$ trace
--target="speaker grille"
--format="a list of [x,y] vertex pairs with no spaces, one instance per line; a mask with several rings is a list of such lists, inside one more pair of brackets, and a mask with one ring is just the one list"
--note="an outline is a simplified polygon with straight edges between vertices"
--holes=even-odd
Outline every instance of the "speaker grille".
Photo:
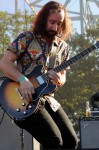
[[85,119],[81,119],[80,122],[80,136],[81,144],[81,148],[91,148],[89,149],[94,148],[98,148],[99,150],[99,118],[83,118]]
[[[33,143],[32,137],[29,133],[23,130],[22,130],[15,124],[13,122],[8,116],[6,113],[5,114],[0,126],[0,150],[22,150],[22,147],[25,150],[33,150],[33,146],[32,141]],[[0,107],[0,121],[1,121],[3,113],[3,111]],[[22,136],[23,135],[25,136]]]

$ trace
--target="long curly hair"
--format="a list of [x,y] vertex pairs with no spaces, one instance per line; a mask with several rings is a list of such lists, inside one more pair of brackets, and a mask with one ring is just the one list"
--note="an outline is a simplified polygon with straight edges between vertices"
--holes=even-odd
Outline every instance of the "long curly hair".
[[72,31],[71,21],[68,15],[67,11],[62,4],[59,3],[55,1],[51,1],[49,2],[42,7],[42,8],[36,16],[34,20],[33,21],[33,30],[37,31],[42,35],[43,35],[46,27],[47,21],[47,19],[51,11],[56,12],[61,12],[59,11],[63,10],[65,15],[64,17],[64,20],[62,25],[61,30],[58,34],[60,38],[62,38],[64,40],[69,39],[70,36]]

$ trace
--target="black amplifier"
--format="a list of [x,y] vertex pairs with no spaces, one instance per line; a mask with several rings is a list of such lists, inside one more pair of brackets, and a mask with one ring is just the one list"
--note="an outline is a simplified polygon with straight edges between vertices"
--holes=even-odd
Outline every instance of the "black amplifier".
[[81,148],[84,149],[97,149],[99,150],[99,117],[82,117],[82,119],[81,117],[79,121],[80,131],[80,138]]

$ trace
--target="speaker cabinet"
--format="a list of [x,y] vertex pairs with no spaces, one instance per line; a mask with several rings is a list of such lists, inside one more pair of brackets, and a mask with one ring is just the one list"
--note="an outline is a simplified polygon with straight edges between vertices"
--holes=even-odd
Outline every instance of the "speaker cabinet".
[[81,148],[84,149],[97,149],[99,150],[99,118],[80,118],[80,123],[79,121],[80,125],[80,134]]
[[24,150],[22,149],[27,150],[33,150],[33,139],[31,135],[27,132],[21,129],[15,124],[14,123],[12,120],[12,118],[11,120],[5,112],[5,115],[3,109],[0,108],[0,124],[1,122],[0,127],[0,150]]

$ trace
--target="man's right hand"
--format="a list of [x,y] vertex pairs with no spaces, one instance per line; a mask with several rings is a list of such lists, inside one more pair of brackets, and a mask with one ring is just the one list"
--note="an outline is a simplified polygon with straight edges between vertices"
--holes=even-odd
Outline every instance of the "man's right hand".
[[20,82],[21,92],[24,99],[27,99],[32,100],[33,98],[32,99],[32,94],[34,94],[35,93],[33,85],[28,78],[26,78]]

